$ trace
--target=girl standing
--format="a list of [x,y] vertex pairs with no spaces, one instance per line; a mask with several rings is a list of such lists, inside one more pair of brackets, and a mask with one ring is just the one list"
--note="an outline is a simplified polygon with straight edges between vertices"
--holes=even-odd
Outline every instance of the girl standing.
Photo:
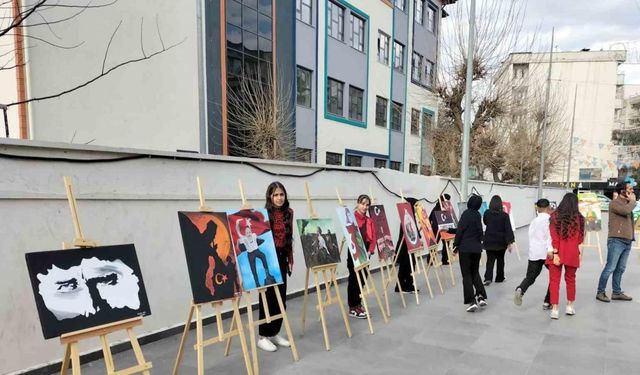
[[[368,195],[363,194],[358,197],[354,215],[364,243],[365,247],[370,255],[374,253],[375,249],[375,242],[373,233],[373,223],[367,214],[371,202]],[[349,271],[348,288],[348,293],[349,315],[355,318],[363,319],[367,318],[367,313],[361,303],[361,291],[357,282],[357,277],[354,269],[354,265],[351,254],[347,254],[347,266]],[[365,280],[366,276],[362,271],[360,275],[361,280]]]
[[[291,275],[293,264],[293,211],[290,207],[285,187],[279,182],[273,182],[267,187],[265,207],[268,213],[283,283],[277,286],[286,309],[287,275]],[[257,345],[262,350],[273,352],[277,350],[277,346],[290,347],[290,342],[279,334],[282,324],[282,319],[276,319],[268,323],[264,323],[259,326],[259,339]],[[274,315],[281,314],[274,288],[267,288],[266,293],[266,298],[270,314]],[[262,299],[259,299],[259,320],[265,319],[265,311]]]
[[479,265],[482,249],[483,231],[481,217],[479,210],[482,204],[482,197],[474,195],[469,198],[467,205],[468,209],[461,215],[456,232],[454,243],[455,252],[459,252],[459,259],[463,281],[464,303],[468,305],[466,312],[475,312],[478,308],[478,306],[483,307],[487,305],[486,301],[487,295],[479,273]]
[[484,214],[483,221],[486,226],[483,242],[483,246],[487,254],[487,259],[486,268],[484,276],[484,285],[488,285],[492,282],[494,265],[497,260],[497,267],[495,281],[497,283],[505,281],[504,270],[504,258],[507,248],[511,249],[511,245],[515,239],[509,216],[504,210],[500,196],[495,195],[490,199],[489,208]]
[[550,315],[551,319],[559,319],[558,307],[559,299],[560,279],[564,265],[567,298],[566,315],[575,315],[574,303],[576,294],[575,277],[577,269],[580,264],[580,252],[579,245],[584,241],[584,218],[578,210],[578,197],[572,193],[567,193],[563,198],[557,209],[550,217],[550,231],[552,243],[552,251],[548,252],[546,263],[549,267],[550,287],[550,301],[552,308]]

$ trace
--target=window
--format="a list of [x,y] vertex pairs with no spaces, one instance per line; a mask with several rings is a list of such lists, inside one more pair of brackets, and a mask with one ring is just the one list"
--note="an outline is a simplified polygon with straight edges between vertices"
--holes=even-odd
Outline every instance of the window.
[[404,72],[404,45],[401,44],[396,41],[394,41],[394,68],[400,72]]
[[412,135],[418,135],[419,133],[420,112],[418,109],[412,108],[411,111],[411,128],[410,130]]
[[414,4],[415,8],[414,16],[415,22],[422,25],[424,21],[423,20],[423,14],[424,0],[414,0]]
[[343,88],[344,84],[336,80],[330,78],[328,79],[327,96],[327,108],[328,112],[339,116],[343,116]]
[[312,7],[311,0],[296,0],[296,15],[297,19],[309,25],[313,24],[312,23]]
[[516,106],[524,105],[527,95],[527,86],[521,86],[517,87],[513,87],[513,101]]
[[416,164],[410,163],[409,168],[409,173],[418,174],[418,164]]
[[390,37],[383,32],[379,31],[378,42],[378,61],[386,65],[390,64],[389,63],[389,53]]
[[327,152],[326,155],[326,164],[329,165],[342,165],[342,154],[338,153]]
[[296,161],[301,162],[311,163],[312,150],[311,149],[301,148],[296,148]]
[[392,161],[390,163],[390,169],[396,170],[399,171],[401,170],[401,164],[400,162]]
[[431,32],[435,33],[436,29],[436,10],[429,6],[427,8],[427,29]]
[[386,160],[384,159],[380,159],[376,158],[375,160],[374,158],[374,167],[377,168],[385,168],[386,166]]
[[426,59],[424,61],[424,76],[422,77],[424,81],[423,82],[428,86],[433,86],[434,84],[434,63]]
[[405,0],[394,0],[395,7],[402,11],[406,10],[405,9]]
[[351,46],[359,51],[364,52],[364,42],[365,32],[364,25],[365,21],[352,13],[350,14],[351,34]]
[[378,126],[386,127],[387,119],[387,110],[388,100],[384,98],[377,96],[376,99],[376,109],[375,124]]
[[347,155],[346,160],[346,166],[357,167],[361,167],[362,163],[362,157],[360,156],[351,155]]
[[364,91],[358,88],[349,85],[349,117],[354,120],[362,121],[363,115],[363,103]]
[[392,130],[401,131],[402,131],[402,117],[403,105],[399,103],[393,101],[392,105],[392,109],[391,128]]
[[334,38],[343,41],[344,39],[344,8],[343,8],[335,3],[329,1],[328,5],[329,35]]
[[307,107],[311,107],[312,99],[312,73],[311,71],[301,67],[297,67],[297,104],[303,106]]
[[419,54],[415,52],[413,52],[412,59],[412,68],[411,75],[412,81],[417,82],[422,82],[422,65],[423,57]]
[[434,119],[432,114],[428,112],[423,112],[422,131],[422,138],[426,138],[427,135],[429,130],[433,129],[434,123]]
[[529,65],[527,64],[514,64],[513,67],[513,71],[514,79],[523,79],[527,77]]

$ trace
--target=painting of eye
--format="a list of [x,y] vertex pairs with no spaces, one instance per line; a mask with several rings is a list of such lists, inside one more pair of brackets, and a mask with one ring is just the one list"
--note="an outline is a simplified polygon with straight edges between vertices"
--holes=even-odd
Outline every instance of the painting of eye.
[[78,288],[78,284],[77,280],[74,278],[64,281],[56,282],[56,285],[58,285],[58,289],[57,290],[62,293],[65,293],[73,291],[77,289]]

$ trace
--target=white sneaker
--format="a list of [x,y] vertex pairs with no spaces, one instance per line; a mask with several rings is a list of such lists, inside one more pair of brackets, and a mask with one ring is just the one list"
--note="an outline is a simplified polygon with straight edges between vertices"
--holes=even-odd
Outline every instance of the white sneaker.
[[273,352],[277,351],[277,347],[267,338],[266,337],[262,337],[258,340],[257,345],[257,347],[265,351],[269,352]]
[[559,310],[557,309],[552,309],[550,314],[550,318],[555,320],[559,319]]
[[575,315],[575,313],[576,313],[574,308],[573,305],[567,305],[566,307],[565,314],[568,315]]
[[283,347],[289,347],[291,346],[289,341],[281,336],[280,335],[276,335],[270,338],[270,341],[278,346]]

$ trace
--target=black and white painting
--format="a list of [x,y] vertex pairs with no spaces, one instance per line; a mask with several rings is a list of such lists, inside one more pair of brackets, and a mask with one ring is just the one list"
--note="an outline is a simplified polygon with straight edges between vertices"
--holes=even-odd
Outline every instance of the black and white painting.
[[56,337],[63,334],[135,317],[150,315],[150,309],[134,245],[128,244],[82,249],[73,249],[27,253],[25,255],[35,299],[45,339]]

